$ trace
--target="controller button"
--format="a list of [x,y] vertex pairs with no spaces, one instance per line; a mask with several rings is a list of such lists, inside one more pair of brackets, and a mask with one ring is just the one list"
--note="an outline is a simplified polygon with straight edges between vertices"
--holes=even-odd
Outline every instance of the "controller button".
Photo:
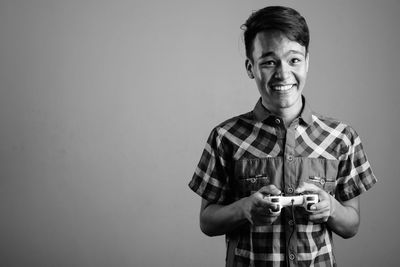
[[280,211],[279,206],[277,205],[275,205],[271,207],[272,212],[276,212]]
[[271,202],[276,203],[280,202],[279,201],[279,199],[277,198],[271,198]]
[[314,201],[315,200],[314,196],[309,196],[305,198],[307,199],[305,200],[310,201]]

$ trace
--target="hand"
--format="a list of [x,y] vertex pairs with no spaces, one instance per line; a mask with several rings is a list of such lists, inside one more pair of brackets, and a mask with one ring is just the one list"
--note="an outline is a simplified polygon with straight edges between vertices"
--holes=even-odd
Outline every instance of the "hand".
[[317,186],[316,185],[304,182],[294,191],[299,194],[307,192],[308,193],[313,193],[318,194],[319,202],[315,204],[310,207],[309,216],[309,220],[315,223],[322,223],[327,222],[330,217],[333,213],[335,209],[335,206],[333,197],[325,191]]
[[270,213],[269,208],[277,206],[265,198],[266,195],[277,195],[281,194],[281,190],[277,189],[275,185],[269,185],[263,187],[258,191],[250,196],[242,199],[242,204],[243,202],[242,208],[245,216],[251,224],[256,225],[264,225],[271,224],[278,218],[279,214],[274,215]]

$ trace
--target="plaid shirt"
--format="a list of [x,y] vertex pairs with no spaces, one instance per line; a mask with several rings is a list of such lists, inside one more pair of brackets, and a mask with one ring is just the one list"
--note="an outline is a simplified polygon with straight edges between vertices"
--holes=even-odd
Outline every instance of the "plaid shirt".
[[[266,185],[274,184],[286,195],[292,195],[301,182],[313,183],[343,201],[350,200],[371,188],[376,181],[357,134],[352,128],[338,121],[313,114],[303,97],[304,105],[301,115],[286,129],[282,120],[268,112],[259,100],[253,111],[230,119],[213,129],[210,135],[197,168],[189,185],[192,190],[211,203],[228,204],[251,194]],[[228,251],[226,261],[233,261],[235,266],[336,266],[333,251],[331,231],[325,223],[318,224],[308,221],[305,210],[301,207],[285,207],[278,218],[272,225],[254,226],[248,223],[233,232],[226,235]]]

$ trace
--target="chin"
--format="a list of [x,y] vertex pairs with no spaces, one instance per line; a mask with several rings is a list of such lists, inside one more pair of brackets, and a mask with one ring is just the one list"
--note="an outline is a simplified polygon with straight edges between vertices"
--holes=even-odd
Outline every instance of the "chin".
[[283,100],[278,101],[276,106],[281,109],[287,109],[293,107],[294,107],[298,104],[302,105],[301,104],[301,97],[299,102],[298,98],[296,99],[291,99]]

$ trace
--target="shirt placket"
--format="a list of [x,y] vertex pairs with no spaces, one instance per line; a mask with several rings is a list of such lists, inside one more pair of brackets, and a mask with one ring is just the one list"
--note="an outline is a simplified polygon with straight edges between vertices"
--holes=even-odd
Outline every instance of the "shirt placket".
[[[284,191],[285,195],[293,195],[297,185],[297,179],[296,164],[298,164],[295,157],[295,128],[298,121],[294,121],[290,127],[286,129],[285,145],[284,150],[284,172],[283,170],[284,178]],[[297,266],[297,237],[295,233],[295,222],[292,215],[293,210],[289,207],[285,213],[285,218],[284,223],[285,223],[286,247],[286,253],[289,266]]]

